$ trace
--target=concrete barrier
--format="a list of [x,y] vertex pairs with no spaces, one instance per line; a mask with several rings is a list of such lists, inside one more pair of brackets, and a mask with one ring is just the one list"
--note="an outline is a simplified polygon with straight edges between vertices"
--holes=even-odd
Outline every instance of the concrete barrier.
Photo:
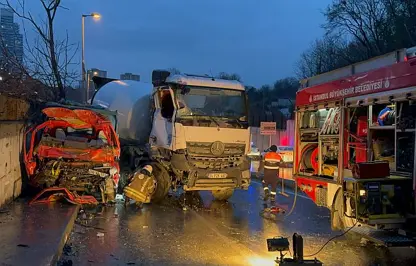
[[67,240],[72,229],[79,210],[79,206],[58,203],[32,205],[30,206],[25,202],[14,202],[2,210],[0,217],[1,228],[0,233],[0,261],[5,265],[56,265],[62,253],[63,248]]

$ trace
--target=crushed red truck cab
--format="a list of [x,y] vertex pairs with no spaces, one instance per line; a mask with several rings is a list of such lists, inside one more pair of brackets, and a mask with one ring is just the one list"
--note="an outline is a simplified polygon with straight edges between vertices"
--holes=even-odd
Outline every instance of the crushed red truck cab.
[[114,200],[119,178],[119,167],[120,145],[117,135],[109,117],[105,115],[105,111],[88,107],[76,106],[68,106],[56,104],[47,107],[42,110],[42,119],[28,130],[24,136],[24,162],[30,185],[37,188],[63,187],[77,194],[86,194],[94,196],[104,202]]

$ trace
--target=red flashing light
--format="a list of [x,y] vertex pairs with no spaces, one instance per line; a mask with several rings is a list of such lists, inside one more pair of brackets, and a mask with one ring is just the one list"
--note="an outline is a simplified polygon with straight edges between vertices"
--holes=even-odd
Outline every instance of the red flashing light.
[[406,62],[408,61],[408,57],[406,55],[404,58],[405,63]]
[[286,136],[284,137],[280,140],[280,145],[283,146],[288,146],[289,144],[288,136],[287,138]]

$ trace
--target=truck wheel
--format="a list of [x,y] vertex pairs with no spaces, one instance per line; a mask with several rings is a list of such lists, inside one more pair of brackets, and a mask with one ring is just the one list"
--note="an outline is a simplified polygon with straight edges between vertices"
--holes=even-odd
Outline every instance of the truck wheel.
[[350,198],[344,199],[343,193],[341,188],[339,188],[335,194],[331,208],[331,228],[334,230],[344,230],[353,226],[355,222],[355,218],[349,218],[352,216],[353,210],[351,209],[350,202]]
[[152,196],[151,201],[156,203],[162,201],[168,195],[171,183],[171,179],[169,174],[165,168],[159,164],[155,163],[152,164],[153,170],[153,174],[155,178],[157,183],[156,186],[156,190]]
[[212,194],[213,196],[216,200],[220,200],[222,201],[227,200],[233,195],[234,189],[222,189],[218,190],[212,190]]

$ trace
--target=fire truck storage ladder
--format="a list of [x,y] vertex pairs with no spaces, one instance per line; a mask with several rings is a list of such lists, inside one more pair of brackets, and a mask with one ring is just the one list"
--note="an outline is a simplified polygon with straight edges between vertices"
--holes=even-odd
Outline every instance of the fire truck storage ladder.
[[350,230],[362,236],[365,238],[377,244],[382,245],[388,247],[407,247],[416,246],[416,240],[410,237],[404,236],[399,234],[395,232],[384,230],[376,229],[365,226],[356,226]]
[[334,107],[336,108],[331,108],[328,113],[323,126],[322,125],[321,135],[334,134],[338,134],[339,132],[340,117],[340,113],[341,109],[338,107]]

